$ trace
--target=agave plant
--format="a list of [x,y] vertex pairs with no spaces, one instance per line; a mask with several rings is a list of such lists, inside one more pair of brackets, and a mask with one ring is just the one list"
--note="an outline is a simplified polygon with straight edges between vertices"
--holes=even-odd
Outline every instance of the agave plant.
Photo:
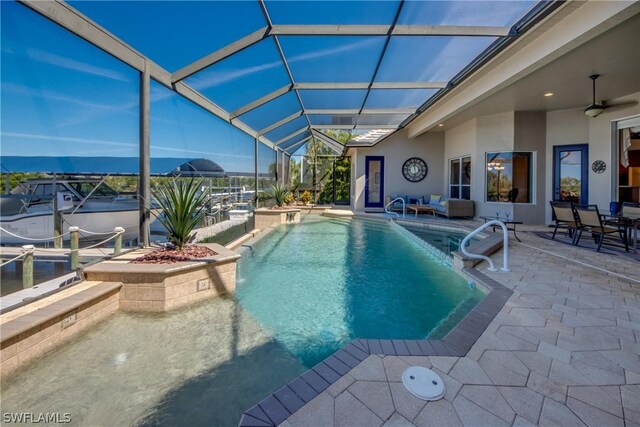
[[169,241],[179,249],[183,247],[187,242],[191,232],[200,222],[205,215],[206,211],[203,207],[207,197],[206,193],[199,191],[202,184],[201,180],[196,180],[192,178],[189,180],[174,179],[168,182],[166,181],[161,182],[152,189],[152,194],[162,210],[162,214],[158,216],[158,220],[163,224],[168,231],[168,235]]
[[269,196],[274,199],[277,206],[281,207],[285,204],[285,200],[290,191],[282,184],[277,183],[271,186],[271,188],[269,192]]

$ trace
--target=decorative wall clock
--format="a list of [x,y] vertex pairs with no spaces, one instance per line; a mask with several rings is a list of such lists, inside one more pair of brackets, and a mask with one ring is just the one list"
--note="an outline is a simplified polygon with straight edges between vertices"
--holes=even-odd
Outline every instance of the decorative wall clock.
[[424,160],[417,157],[414,157],[407,160],[403,165],[402,171],[405,178],[406,179],[411,182],[418,182],[422,180],[427,176],[428,170],[427,164]]
[[597,160],[592,163],[592,171],[599,174],[605,172],[606,168],[606,164],[604,161],[600,160]]

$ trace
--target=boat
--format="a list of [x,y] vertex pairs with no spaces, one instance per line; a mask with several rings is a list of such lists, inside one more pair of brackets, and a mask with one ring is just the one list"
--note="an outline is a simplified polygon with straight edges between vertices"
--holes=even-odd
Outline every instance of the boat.
[[54,212],[55,206],[61,214],[62,222],[63,240],[70,240],[68,230],[70,226],[76,226],[91,233],[80,232],[80,238],[84,240],[99,241],[107,238],[117,226],[125,229],[123,240],[130,241],[138,238],[139,222],[139,203],[135,196],[123,196],[107,185],[103,179],[71,178],[50,179],[42,178],[28,180],[15,187],[10,194],[0,197],[0,244],[31,244],[53,240],[54,232]]

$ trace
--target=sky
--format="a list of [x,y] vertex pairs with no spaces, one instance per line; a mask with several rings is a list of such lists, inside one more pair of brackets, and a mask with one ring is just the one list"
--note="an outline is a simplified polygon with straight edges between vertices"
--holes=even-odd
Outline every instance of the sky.
[[[138,155],[139,121],[139,72],[14,1],[1,1],[0,138],[2,156],[100,156],[133,157]],[[257,1],[70,1],[73,6],[169,71],[174,71],[265,26],[265,19]],[[254,142],[251,137],[199,108],[154,81],[151,88],[151,157],[210,158],[229,171],[247,172],[253,169]],[[289,36],[278,38],[295,82],[368,82],[372,77],[385,43],[385,37],[318,37]],[[273,38],[268,38],[186,79],[188,83],[229,112],[291,83]],[[408,81],[447,81],[493,41],[494,37],[394,37],[390,42],[376,78],[379,82]],[[273,24],[390,24],[397,12],[399,1],[309,1],[295,2],[266,0],[268,12]],[[511,25],[535,3],[531,1],[497,2],[408,2],[404,6],[398,20],[399,24],[450,25]],[[259,130],[302,109],[297,97],[290,93],[240,117],[247,125]],[[373,90],[367,100],[364,108],[416,108],[434,94],[435,90]],[[361,108],[367,91],[337,92],[302,91],[300,95],[306,108]],[[266,135],[275,141],[297,130],[307,121],[300,118]],[[260,169],[267,168],[275,155],[265,146],[259,154]],[[317,117],[318,123],[330,121],[332,117]],[[396,124],[405,117],[388,117]]]

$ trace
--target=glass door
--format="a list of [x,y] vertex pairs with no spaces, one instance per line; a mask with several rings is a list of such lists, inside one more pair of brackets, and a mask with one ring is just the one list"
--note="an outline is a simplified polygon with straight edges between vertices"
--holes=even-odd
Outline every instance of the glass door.
[[566,201],[578,204],[588,204],[588,144],[554,146],[554,201]]
[[384,204],[384,157],[380,156],[365,156],[365,208],[382,208]]

